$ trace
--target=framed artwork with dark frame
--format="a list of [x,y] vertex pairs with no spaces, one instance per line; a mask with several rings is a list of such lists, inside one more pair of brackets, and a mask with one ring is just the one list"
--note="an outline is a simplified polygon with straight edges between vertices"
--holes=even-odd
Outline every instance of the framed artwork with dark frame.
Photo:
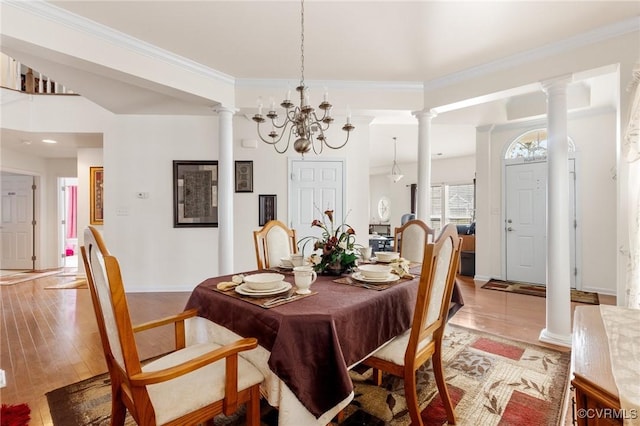
[[104,217],[104,176],[103,167],[99,167],[90,167],[90,225],[102,225]]
[[218,227],[218,161],[183,161],[173,160],[174,213],[174,228],[183,227]]
[[277,219],[277,195],[272,195],[260,194],[259,197],[259,226],[264,226],[268,221]]
[[235,192],[253,192],[253,161],[235,161]]

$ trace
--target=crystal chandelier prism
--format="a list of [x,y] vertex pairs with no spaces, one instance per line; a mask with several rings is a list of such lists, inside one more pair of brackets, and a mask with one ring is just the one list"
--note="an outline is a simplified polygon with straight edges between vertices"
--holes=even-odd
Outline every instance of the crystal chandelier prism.
[[[332,149],[339,149],[345,146],[349,139],[350,132],[356,128],[350,123],[350,117],[348,113],[346,122],[341,129],[346,132],[346,138],[341,144],[335,145],[330,144],[325,133],[329,128],[334,119],[331,115],[332,106],[328,100],[328,95],[325,91],[324,99],[318,107],[322,112],[322,116],[318,116],[315,109],[310,105],[308,89],[304,82],[304,0],[301,0],[301,74],[300,85],[296,87],[300,100],[299,106],[295,106],[290,98],[290,92],[287,93],[286,99],[281,102],[280,106],[285,109],[283,122],[278,123],[279,116],[275,109],[275,103],[272,103],[266,117],[262,113],[262,103],[258,103],[258,113],[251,118],[257,123],[257,133],[262,141],[273,146],[278,153],[286,153],[291,143],[292,137],[295,138],[292,149],[303,155],[312,150],[316,154],[320,154],[325,146]],[[265,137],[261,131],[261,125],[266,122],[270,127],[270,131]]]

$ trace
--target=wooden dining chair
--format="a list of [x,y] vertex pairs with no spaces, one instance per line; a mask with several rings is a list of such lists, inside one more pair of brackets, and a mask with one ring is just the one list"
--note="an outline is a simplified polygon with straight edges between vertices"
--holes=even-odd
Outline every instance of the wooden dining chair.
[[455,280],[461,242],[454,224],[447,224],[435,242],[426,244],[419,284],[418,293],[411,328],[375,352],[362,363],[373,367],[374,381],[380,386],[382,375],[382,370],[404,379],[405,396],[413,425],[423,425],[420,414],[415,374],[417,369],[431,358],[437,387],[446,412],[448,424],[455,424],[455,416],[453,406],[445,383],[442,362],[442,341],[447,319],[448,308]]
[[425,243],[435,241],[435,229],[430,228],[426,223],[418,219],[408,220],[403,226],[394,229],[394,244],[395,250],[399,252],[401,257],[413,262],[421,263],[424,253]]
[[[252,364],[238,356],[239,352],[257,348],[256,338],[244,338],[223,346],[213,343],[203,343],[186,346],[185,322],[198,313],[194,308],[176,315],[136,326],[132,326],[118,260],[109,253],[99,232],[94,227],[88,227],[84,233],[84,244],[81,251],[103,348],[110,377],[112,394],[111,425],[124,425],[127,409],[138,425],[182,425],[203,423],[222,413],[228,415],[236,412],[240,404],[247,403],[247,425],[256,426],[260,425],[260,384],[265,378]],[[140,361],[134,334],[157,327],[174,324],[176,350],[143,365]]]
[[281,258],[289,256],[294,253],[297,253],[296,234],[295,229],[288,228],[283,222],[276,220],[270,220],[259,231],[253,231],[256,258],[258,269],[266,269],[277,266],[281,263]]

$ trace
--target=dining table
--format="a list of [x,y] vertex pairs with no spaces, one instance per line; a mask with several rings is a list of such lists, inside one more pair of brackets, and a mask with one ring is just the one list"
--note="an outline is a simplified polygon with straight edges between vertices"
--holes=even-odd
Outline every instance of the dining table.
[[[410,328],[416,299],[420,274],[420,264],[412,268],[409,275],[391,282],[371,284],[356,280],[349,275],[337,276],[320,275],[312,285],[310,294],[297,295],[293,275],[290,271],[280,271],[292,288],[286,295],[288,299],[269,297],[251,297],[229,288],[219,286],[233,281],[231,275],[206,279],[195,287],[186,303],[186,309],[197,309],[199,315],[187,324],[187,343],[210,341],[226,344],[243,337],[256,337],[259,345],[256,349],[242,353],[243,357],[253,363],[266,377],[260,389],[269,404],[278,408],[278,422],[279,426],[325,425],[353,399],[353,384],[349,375],[349,370],[391,340]],[[450,307],[450,316],[464,304],[457,283]],[[266,271],[245,271],[244,276]]]

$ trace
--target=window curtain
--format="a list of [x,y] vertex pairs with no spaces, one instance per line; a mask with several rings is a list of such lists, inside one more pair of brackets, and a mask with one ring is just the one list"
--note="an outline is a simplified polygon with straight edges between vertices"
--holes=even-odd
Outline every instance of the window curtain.
[[629,207],[628,211],[629,217],[629,245],[626,290],[627,307],[640,309],[640,61],[634,67],[632,83],[628,90],[633,91],[632,104],[630,111],[629,121],[624,136],[623,147],[625,156],[628,163],[628,181]]
[[77,226],[77,186],[67,186],[67,210],[66,227],[67,233],[66,238],[77,238],[77,234],[76,230]]

